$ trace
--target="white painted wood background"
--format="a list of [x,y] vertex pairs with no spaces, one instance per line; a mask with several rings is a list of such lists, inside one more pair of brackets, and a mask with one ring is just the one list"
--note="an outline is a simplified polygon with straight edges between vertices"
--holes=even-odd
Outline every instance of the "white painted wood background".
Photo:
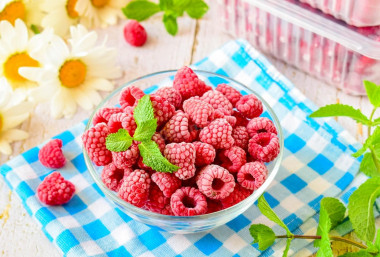
[[[160,16],[154,17],[150,20],[143,23],[147,31],[149,38],[145,46],[141,48],[134,48],[125,43],[123,35],[124,20],[117,26],[100,31],[101,37],[108,36],[108,45],[118,48],[119,54],[119,63],[124,71],[124,77],[117,81],[117,86],[141,75],[162,70],[175,69],[201,59],[206,56],[212,51],[233,38],[223,31],[217,19],[213,19],[212,9],[204,19],[197,21],[186,18],[179,18],[179,33],[174,38],[165,32]],[[49,242],[35,221],[32,220],[24,209],[21,202],[16,194],[11,191],[0,177],[0,256],[9,257],[28,256],[49,257],[62,256],[53,244]],[[350,104],[368,114],[371,108],[367,98],[350,96],[324,83],[273,58],[268,57],[275,67],[294,83],[306,96],[319,106],[338,102]],[[0,164],[34,146],[67,129],[87,117],[91,113],[80,110],[72,120],[55,120],[51,119],[46,105],[40,105],[31,116],[21,127],[30,133],[30,138],[22,142],[13,143],[13,156],[0,155]],[[353,122],[345,118],[339,118],[338,122],[361,142],[366,132],[359,127]],[[338,246],[344,252],[344,247]]]

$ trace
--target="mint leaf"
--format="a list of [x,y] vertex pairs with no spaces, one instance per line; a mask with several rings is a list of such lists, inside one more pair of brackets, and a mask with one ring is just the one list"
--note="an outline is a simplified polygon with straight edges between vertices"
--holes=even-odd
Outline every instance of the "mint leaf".
[[361,155],[365,153],[365,152],[372,144],[376,144],[380,143],[380,127],[376,127],[376,128],[371,136],[367,138],[365,142],[362,147],[355,153],[351,155],[356,158],[357,158],[361,156]]
[[371,243],[373,242],[368,241],[367,243],[366,241],[367,247],[366,252],[373,254],[375,254],[379,252],[379,251],[375,245],[376,244]]
[[373,241],[375,234],[375,227],[373,207],[376,198],[380,196],[380,178],[371,178],[365,182],[356,190],[352,194],[349,199],[348,208],[348,214],[354,230],[359,238],[365,241]]
[[[368,152],[366,152],[360,164],[360,171],[362,172],[369,177],[380,177],[380,173],[378,172],[375,164],[374,161],[372,153]],[[375,159],[376,157],[379,163],[380,161],[380,149],[375,148]]]
[[379,125],[380,123],[380,117],[374,120],[372,125]]
[[376,127],[376,128],[371,136],[370,135],[371,140],[371,144],[375,145],[380,144],[380,126],[378,127]]
[[257,205],[263,215],[264,215],[269,219],[277,224],[286,230],[288,236],[289,236],[293,235],[288,228],[284,223],[276,214],[271,208],[263,195],[261,195],[258,200],[258,205]]
[[159,3],[160,8],[165,11],[166,10],[171,10],[173,7],[173,0],[160,0]]
[[371,103],[374,107],[380,107],[380,86],[379,86],[372,82],[368,81],[364,81],[364,85],[366,90],[367,95]]
[[126,5],[122,10],[125,16],[129,19],[133,19],[138,21],[142,21],[147,19],[153,15],[160,11],[160,6],[152,2],[146,1],[142,1],[136,0],[138,1],[133,1]]
[[133,139],[129,134],[127,130],[123,129],[119,129],[118,132],[109,134],[106,139],[106,148],[111,151],[116,152],[121,152],[126,150],[131,146]]
[[156,131],[157,125],[157,119],[154,119],[145,121],[139,123],[135,131],[134,136],[134,140],[140,141],[151,140],[151,139],[153,135]]
[[373,257],[373,255],[372,255],[366,251],[365,250],[361,250],[357,252],[348,252],[344,254],[339,256],[340,257]]
[[143,141],[138,145],[143,161],[144,164],[150,167],[154,170],[162,172],[169,172],[171,173],[178,170],[180,168],[179,167],[170,163],[161,153],[157,144],[153,141]]
[[309,117],[313,118],[322,117],[332,117],[339,116],[350,117],[356,121],[365,125],[371,124],[370,123],[370,122],[366,116],[359,110],[355,109],[351,106],[342,104],[330,104],[332,105],[327,105],[321,108],[309,115]]
[[377,231],[375,242],[375,245],[380,252],[380,227]]
[[178,30],[178,26],[176,17],[171,13],[165,13],[163,17],[163,22],[168,33],[173,36],[177,34]]
[[290,249],[290,244],[292,240],[292,238],[288,238],[286,242],[286,247],[284,251],[282,256],[285,257],[287,257],[289,249]]
[[251,235],[254,239],[255,240],[251,243],[253,244],[258,243],[258,249],[262,251],[266,250],[269,247],[274,243],[275,239],[275,234],[272,229],[265,225],[261,224],[254,224],[250,226],[249,230]]
[[207,12],[209,8],[207,4],[204,1],[200,0],[191,0],[191,2],[186,9],[187,14],[192,18],[197,19],[202,18],[205,13],[207,13]]
[[155,119],[154,116],[154,111],[151,100],[149,95],[144,95],[140,100],[139,98],[138,103],[134,110],[134,114],[133,114],[135,121],[137,124],[138,125],[143,122],[146,121]]
[[173,4],[174,6],[184,10],[187,8],[192,1],[190,0],[173,0]]
[[321,237],[319,245],[319,249],[316,256],[319,257],[333,257],[333,255],[330,243],[329,232],[331,228],[332,223],[329,217],[329,214],[322,204],[321,203],[321,207],[320,211],[318,228],[320,233]]

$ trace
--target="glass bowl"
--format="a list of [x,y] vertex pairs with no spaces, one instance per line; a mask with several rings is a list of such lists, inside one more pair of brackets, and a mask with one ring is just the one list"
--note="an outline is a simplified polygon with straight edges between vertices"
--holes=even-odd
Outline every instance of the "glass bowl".
[[[198,77],[214,88],[221,83],[225,83],[240,91],[243,95],[248,94],[253,94],[262,101],[264,110],[262,116],[266,116],[272,120],[277,129],[280,145],[280,153],[274,161],[266,164],[269,172],[266,180],[261,187],[252,193],[249,197],[237,204],[226,209],[213,213],[195,216],[172,216],[164,215],[148,211],[134,206],[119,198],[116,192],[109,190],[103,183],[100,175],[103,167],[96,166],[90,159],[84,149],[84,156],[87,167],[93,179],[108,199],[117,205],[122,211],[135,220],[150,226],[157,227],[168,232],[182,234],[206,231],[213,229],[230,221],[248,209],[268,187],[278,172],[282,158],[283,152],[283,135],[278,118],[265,100],[251,89],[233,79],[217,74],[205,71],[198,70],[194,70]],[[120,91],[124,88],[132,85],[141,88],[147,94],[154,93],[159,87],[166,86],[172,86],[172,82],[175,76],[176,70],[170,70],[150,74],[133,80],[116,89],[100,103],[90,117],[87,125],[85,129],[88,130],[92,125],[92,120],[96,112],[101,108],[108,106],[114,106],[118,104],[118,99]]]

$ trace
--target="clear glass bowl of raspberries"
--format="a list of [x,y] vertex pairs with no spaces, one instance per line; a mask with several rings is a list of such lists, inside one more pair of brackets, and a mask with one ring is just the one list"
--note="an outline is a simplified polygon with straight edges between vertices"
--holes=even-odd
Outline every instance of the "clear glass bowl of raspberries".
[[157,72],[132,80],[114,91],[104,99],[91,116],[82,137],[85,161],[91,175],[106,197],[133,219],[148,225],[173,233],[194,233],[213,229],[230,221],[248,209],[271,183],[279,170],[283,151],[283,136],[279,121],[269,104],[251,89],[230,78],[209,72],[184,67],[178,70]]

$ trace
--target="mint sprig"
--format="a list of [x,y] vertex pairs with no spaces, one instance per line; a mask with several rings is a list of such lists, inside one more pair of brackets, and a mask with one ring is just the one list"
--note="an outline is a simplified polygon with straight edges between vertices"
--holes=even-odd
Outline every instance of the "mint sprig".
[[106,148],[111,151],[116,152],[121,152],[126,150],[132,145],[133,139],[129,134],[127,130],[123,129],[119,129],[118,132],[109,134],[106,139]]
[[320,247],[318,251],[316,256],[319,257],[333,257],[332,248],[331,250],[330,243],[329,232],[331,228],[331,221],[329,215],[327,211],[324,207],[325,206],[321,205],[319,220],[318,228],[319,234],[321,237],[321,239],[318,245]]
[[267,226],[263,224],[254,224],[250,226],[249,230],[251,235],[254,239],[255,240],[251,243],[253,244],[258,243],[258,249],[263,251],[264,250],[271,246],[274,242],[276,237],[275,238],[275,234],[272,229]]

